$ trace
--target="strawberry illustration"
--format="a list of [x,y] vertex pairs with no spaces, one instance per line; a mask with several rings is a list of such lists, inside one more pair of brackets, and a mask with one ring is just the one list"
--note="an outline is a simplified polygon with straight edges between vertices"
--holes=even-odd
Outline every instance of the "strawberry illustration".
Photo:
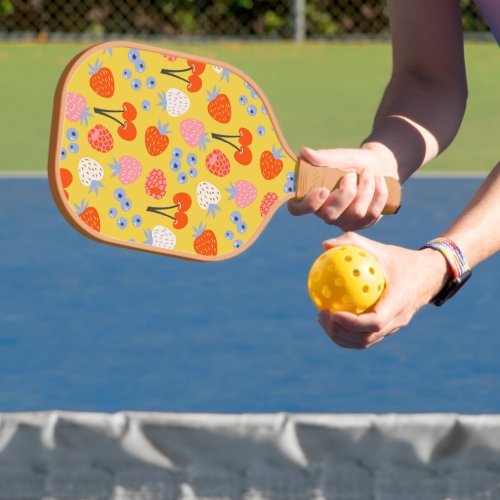
[[111,133],[103,124],[98,124],[88,131],[88,141],[92,148],[99,152],[106,153],[112,150],[114,145],[113,137]]
[[220,89],[214,88],[212,92],[207,91],[209,104],[208,105],[208,112],[213,119],[220,123],[228,123],[231,118],[231,105],[228,96],[220,93]]
[[230,183],[230,188],[226,188],[226,190],[230,195],[229,200],[234,200],[236,205],[240,208],[244,208],[252,204],[257,196],[257,190],[255,186],[250,182],[245,180],[239,180],[236,182],[236,186]]
[[184,119],[180,124],[180,131],[185,141],[189,146],[193,148],[197,146],[206,151],[206,143],[211,141],[207,137],[207,133],[205,133],[205,129],[204,124],[200,121],[196,119]]
[[207,216],[212,215],[215,219],[216,211],[220,210],[220,208],[217,204],[221,201],[221,194],[217,187],[205,181],[199,183],[197,187],[197,200],[198,204],[203,210],[207,210]]
[[98,212],[96,208],[91,206],[89,207],[87,202],[83,199],[80,205],[75,204],[76,211],[81,220],[88,226],[92,229],[99,232],[100,230],[100,217]]
[[154,226],[152,230],[145,230],[144,233],[147,239],[145,243],[154,247],[172,250],[176,244],[176,237],[174,233],[166,227],[159,225],[156,226]]
[[152,169],[148,174],[146,179],[145,186],[146,194],[158,200],[164,197],[166,193],[166,178],[164,173],[159,169]]
[[151,156],[157,156],[163,153],[168,146],[169,142],[168,134],[172,132],[168,130],[168,122],[163,126],[159,120],[157,126],[151,126],[146,129],[145,136],[145,144],[147,150]]
[[142,167],[140,163],[134,158],[130,156],[121,156],[118,161],[113,157],[114,163],[109,165],[114,171],[112,177],[118,175],[119,179],[122,184],[130,184],[138,179],[142,172]]
[[283,163],[281,159],[285,157],[282,153],[282,148],[276,149],[274,145],[272,148],[272,152],[267,150],[262,153],[260,160],[260,167],[263,177],[267,180],[271,180],[279,175],[283,167]]
[[160,101],[157,105],[162,107],[163,111],[166,111],[170,116],[174,117],[178,117],[183,115],[189,110],[191,103],[190,99],[185,93],[178,89],[174,88],[169,88],[166,93],[164,91],[158,92],[158,96],[160,99]]
[[229,174],[230,170],[230,164],[228,159],[226,155],[219,149],[214,149],[206,158],[205,163],[208,170],[213,174],[220,177],[223,177]]
[[207,230],[205,225],[201,222],[198,228],[193,227],[194,232],[193,237],[195,238],[193,246],[196,253],[200,255],[209,256],[217,256],[217,241],[215,233],[209,229]]
[[88,118],[92,116],[89,111],[90,107],[87,107],[87,103],[85,98],[81,95],[77,93],[73,92],[68,92],[66,96],[65,110],[64,114],[67,119],[72,122],[76,122],[78,121],[82,124],[88,125]]
[[104,176],[104,169],[98,162],[91,158],[87,157],[84,157],[80,159],[78,166],[78,173],[81,183],[85,186],[90,186],[89,193],[93,191],[98,195],[98,189],[105,186],[100,182]]
[[89,82],[92,89],[96,94],[100,96],[105,98],[109,98],[113,96],[115,87],[113,74],[109,68],[103,67],[99,60],[96,60],[95,66],[89,65],[90,70],[89,74],[91,77]]
[[276,193],[272,192],[268,192],[262,199],[260,205],[260,213],[262,217],[265,217],[274,204],[278,201],[278,197]]

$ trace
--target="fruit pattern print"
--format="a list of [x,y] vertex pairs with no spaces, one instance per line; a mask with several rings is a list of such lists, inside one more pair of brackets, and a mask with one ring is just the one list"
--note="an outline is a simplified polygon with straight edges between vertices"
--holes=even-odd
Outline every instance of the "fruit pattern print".
[[284,152],[264,103],[259,94],[240,75],[225,68],[171,54],[132,46],[115,46],[91,52],[74,72],[65,87],[59,168],[60,183],[68,209],[92,231],[98,232],[112,241],[188,258],[229,256],[245,244],[259,231],[270,211],[280,199],[295,191],[295,160]]

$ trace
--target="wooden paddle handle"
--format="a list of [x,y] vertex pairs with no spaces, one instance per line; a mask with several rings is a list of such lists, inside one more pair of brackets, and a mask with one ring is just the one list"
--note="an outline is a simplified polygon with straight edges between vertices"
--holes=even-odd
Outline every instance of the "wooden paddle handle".
[[[301,199],[314,189],[321,187],[325,187],[332,191],[339,186],[341,179],[349,171],[322,166],[313,166],[302,158],[298,158],[298,178],[296,182],[296,198]],[[399,182],[396,178],[390,177],[385,177],[389,193],[387,203],[382,213],[386,215],[391,214],[395,214],[399,210],[401,202],[401,187]]]

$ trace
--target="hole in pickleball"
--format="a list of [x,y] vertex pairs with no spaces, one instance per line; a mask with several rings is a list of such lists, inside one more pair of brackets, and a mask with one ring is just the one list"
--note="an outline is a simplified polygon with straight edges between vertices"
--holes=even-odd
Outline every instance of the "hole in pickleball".
[[321,277],[321,272],[318,271],[314,273],[313,277],[313,281],[317,282],[320,281]]
[[352,272],[352,275],[355,277],[359,277],[360,275],[360,271],[358,269],[354,269]]
[[335,271],[335,267],[332,263],[327,266],[327,268],[328,272],[333,273]]
[[321,291],[323,296],[324,297],[328,299],[331,298],[332,293],[329,287],[325,285],[325,287],[324,285]]
[[379,284],[377,290],[380,291],[382,290],[382,286],[383,285]]
[[347,295],[343,295],[342,298],[342,303],[347,304],[349,304],[351,302],[351,298]]
[[365,310],[365,308],[360,306],[359,305],[356,309],[356,314],[360,314],[364,312]]
[[369,286],[365,285],[362,289],[363,293],[368,293],[369,291]]
[[369,270],[370,274],[374,275],[376,271],[375,270],[373,267],[370,267]]
[[345,256],[344,259],[344,261],[348,262],[352,261],[352,257],[350,256]]
[[359,252],[359,255],[362,257],[366,257],[367,255],[367,254],[363,252]]
[[334,303],[332,307],[333,307],[333,310],[338,311],[342,309],[342,308],[341,304],[337,303]]
[[342,277],[338,277],[334,280],[334,284],[339,287],[342,287],[344,284],[344,279]]
[[321,299],[315,294],[313,294],[313,300],[315,304],[318,308],[321,308],[323,304],[322,303]]

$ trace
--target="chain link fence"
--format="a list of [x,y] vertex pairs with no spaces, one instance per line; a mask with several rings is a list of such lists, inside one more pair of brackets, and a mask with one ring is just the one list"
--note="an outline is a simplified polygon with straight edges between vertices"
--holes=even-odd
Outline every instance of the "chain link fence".
[[[285,39],[323,38],[330,39],[348,35],[367,36],[385,36],[388,32],[388,22],[385,12],[385,2],[378,0],[211,0],[176,0],[172,1],[138,0],[0,0],[0,36],[4,38],[21,37],[92,37],[99,38],[124,36],[131,37],[171,37],[175,36],[196,37],[280,38]],[[471,0],[461,0],[465,31],[475,33],[486,33],[488,29]]]

